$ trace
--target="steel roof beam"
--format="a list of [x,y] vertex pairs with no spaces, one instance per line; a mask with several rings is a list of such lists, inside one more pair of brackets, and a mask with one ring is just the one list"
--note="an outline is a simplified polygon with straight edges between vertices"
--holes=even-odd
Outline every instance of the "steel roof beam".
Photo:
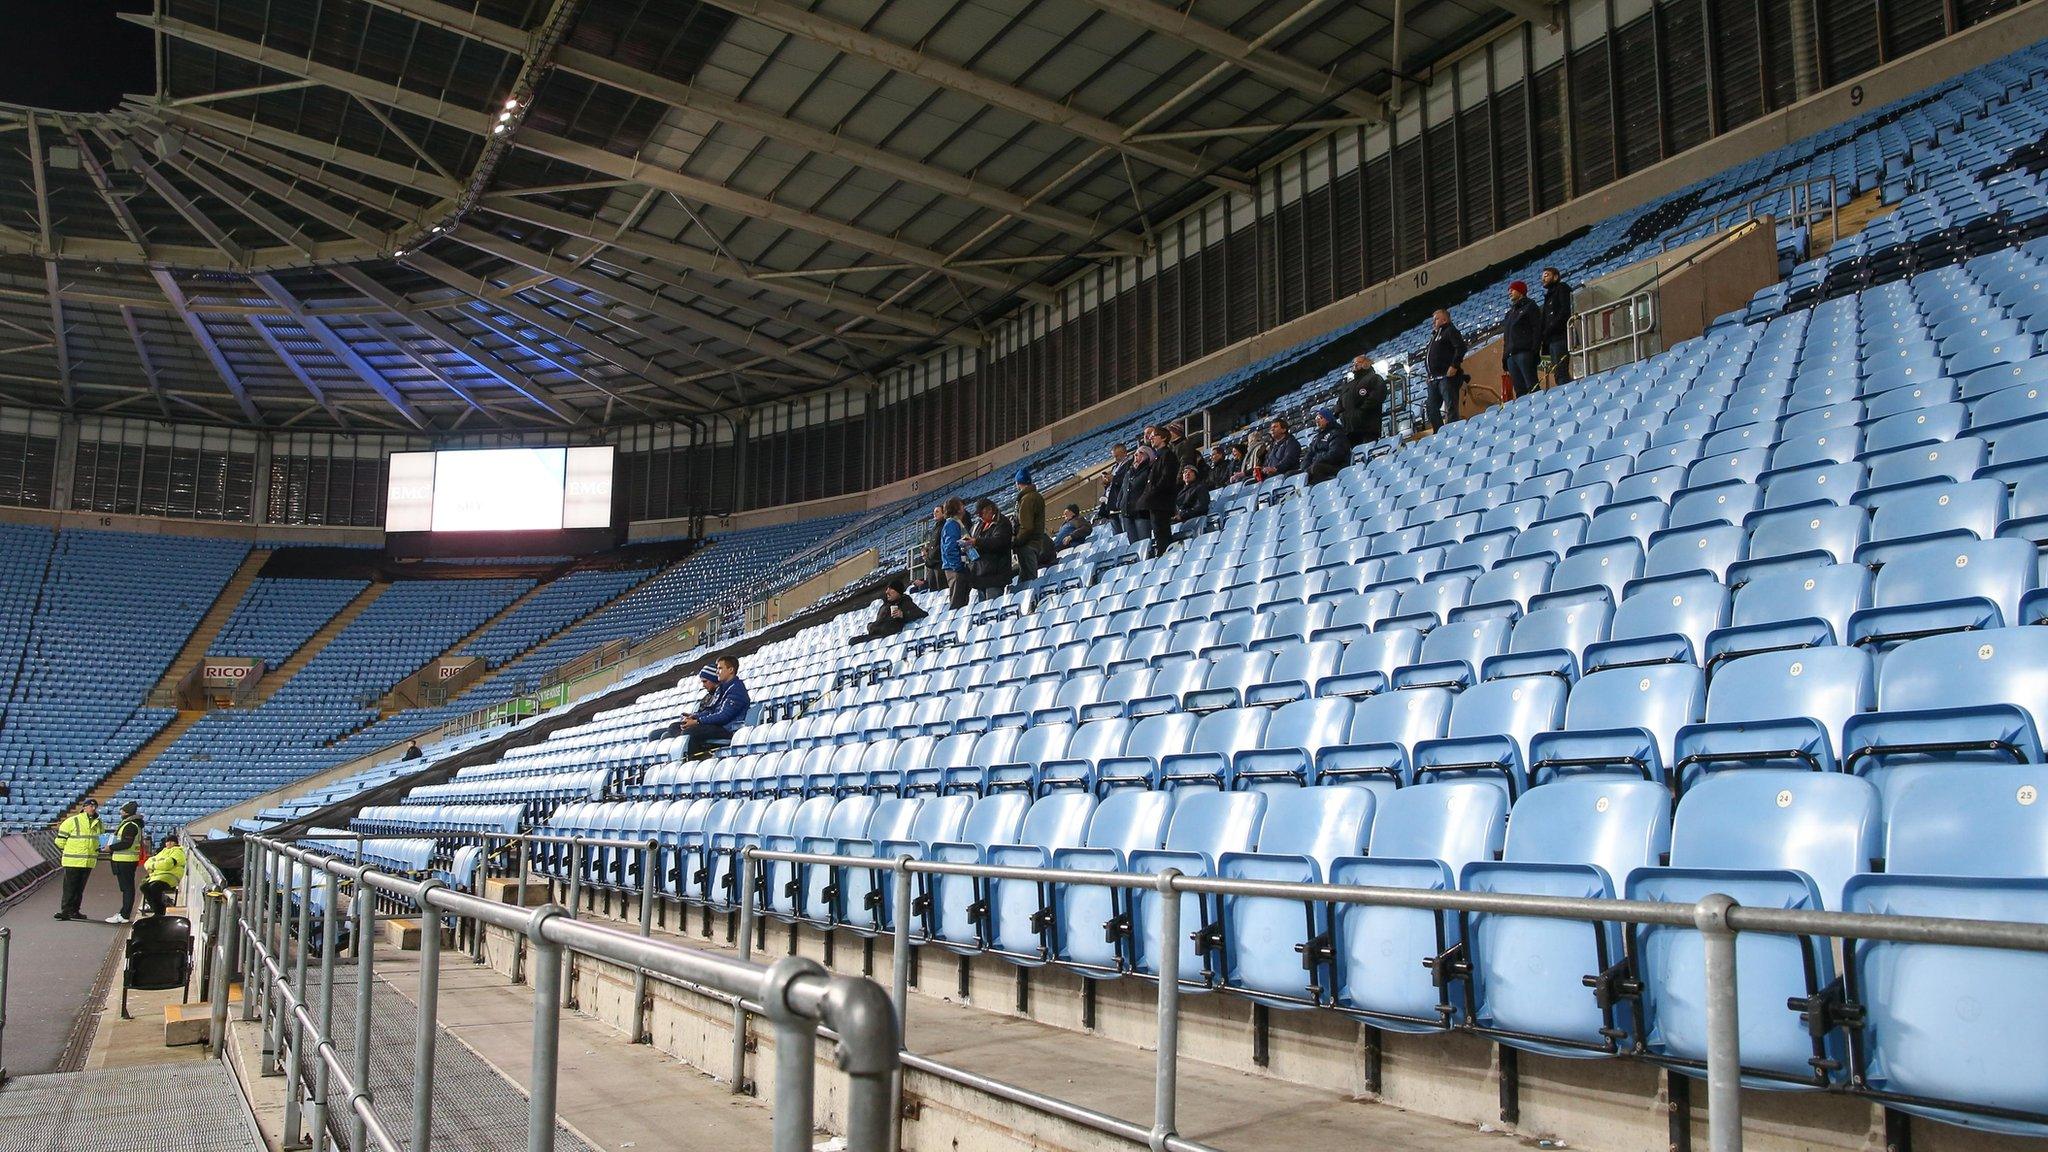
[[251,281],[267,295],[285,309],[290,316],[331,355],[376,391],[387,403],[410,423],[421,430],[430,430],[430,423],[398,388],[330,328],[325,321],[306,312],[302,304],[271,275],[251,276]]
[[1382,103],[1370,94],[1355,91],[1333,74],[1326,74],[1272,50],[1254,44],[1178,8],[1152,0],[1084,0],[1092,7],[1209,55],[1230,62],[1268,82],[1320,102],[1334,100],[1337,106],[1351,113],[1376,120],[1385,119]]
[[574,425],[582,422],[582,414],[553,391],[506,361],[474,338],[433,317],[427,310],[381,284],[360,269],[352,266],[340,266],[328,269],[332,275],[384,308],[403,316],[430,336],[492,374],[526,399],[566,424]]
[[1502,10],[1541,26],[1555,28],[1558,23],[1558,5],[1544,0],[1492,0],[1492,5]]
[[360,317],[360,323],[374,335],[388,343],[403,356],[428,374],[478,412],[497,411],[486,406],[464,382],[460,381],[433,362],[431,358],[411,347],[402,335],[390,326],[371,316]]
[[104,129],[96,130],[128,167],[140,174],[154,191],[211,244],[230,260],[232,266],[243,267],[249,265],[249,253],[222,228],[195,205],[150,163],[139,146],[126,137],[114,138]]
[[[74,407],[76,399],[57,264],[53,256],[47,256],[43,262],[54,346],[64,406],[68,409]],[[27,115],[27,130],[29,139],[33,190],[40,239],[46,252],[54,253],[53,224],[48,193],[46,161],[38,119],[33,111]]]
[[283,220],[257,201],[252,193],[235,188],[198,165],[177,156],[166,156],[162,161],[240,214],[280,240],[303,251],[310,257],[314,254],[314,246],[301,229]]
[[147,260],[148,252],[147,237],[125,202],[118,196],[106,171],[98,156],[75,127],[66,123],[66,132],[97,192],[124,233],[133,241],[142,257]]
[[252,424],[262,425],[263,421],[242,380],[229,363],[215,340],[196,313],[190,310],[186,298],[169,271],[161,268],[151,268],[151,274],[161,290],[204,351],[220,377],[227,386],[244,414]]
[[246,322],[270,349],[283,366],[294,376],[328,415],[345,430],[350,427],[348,420],[310,373],[289,350],[263,319],[256,317],[247,317]]
[[[945,254],[862,228],[741,192],[718,183],[539,131],[516,132],[514,142],[527,150],[600,173],[629,180],[872,253],[929,267],[941,273],[1001,291],[1021,294],[1039,303],[1052,303],[1051,290],[1006,276],[948,266]],[[123,18],[227,55],[239,57],[286,74],[314,80],[342,92],[382,103],[490,139],[498,122],[487,112],[458,108],[433,97],[173,18],[123,14]]]
[[168,420],[171,415],[161,381],[136,319],[134,309],[123,306],[120,310],[124,325],[131,339],[150,391],[162,415]]

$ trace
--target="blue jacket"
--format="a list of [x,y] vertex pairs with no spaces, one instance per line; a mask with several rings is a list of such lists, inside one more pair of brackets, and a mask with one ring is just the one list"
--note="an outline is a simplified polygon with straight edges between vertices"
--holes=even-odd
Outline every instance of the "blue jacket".
[[955,571],[964,569],[961,541],[963,536],[963,529],[957,520],[948,518],[941,526],[940,537],[940,566],[942,570]]
[[1275,438],[1267,451],[1264,461],[1264,466],[1269,473],[1282,475],[1289,474],[1301,469],[1301,445],[1292,433]]
[[714,690],[710,702],[694,715],[700,726],[714,726],[730,728],[744,720],[750,706],[750,701],[746,687],[738,677],[729,680],[720,681]]

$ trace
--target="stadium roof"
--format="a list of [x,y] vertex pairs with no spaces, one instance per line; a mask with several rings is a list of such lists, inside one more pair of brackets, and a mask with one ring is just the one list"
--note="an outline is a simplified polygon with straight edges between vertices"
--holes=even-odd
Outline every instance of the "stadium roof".
[[701,416],[863,380],[936,347],[979,344],[986,326],[1097,260],[1144,251],[1146,230],[1220,189],[1244,189],[1255,166],[1316,130],[1380,117],[1398,53],[1409,76],[1502,23],[1547,11],[1531,0],[1025,0],[1007,4],[930,0],[161,0],[143,21],[158,34],[159,88],[100,115],[0,106],[0,402],[293,430],[567,430]]

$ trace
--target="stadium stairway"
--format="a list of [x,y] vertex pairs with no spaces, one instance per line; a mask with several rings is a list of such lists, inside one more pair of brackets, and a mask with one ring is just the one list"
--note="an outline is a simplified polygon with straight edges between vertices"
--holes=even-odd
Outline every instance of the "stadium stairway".
[[1871,224],[1895,211],[1899,205],[1895,202],[1886,203],[1881,189],[1873,189],[1856,196],[1838,209],[1836,223],[1837,235],[1824,243],[1817,239],[1813,241],[1808,258],[1816,258],[1825,254],[1834,247],[1855,237]]
[[[167,698],[200,662],[262,570],[271,555],[270,549],[256,548],[249,552],[151,693],[152,699]],[[180,709],[178,716],[86,792],[88,796],[105,805],[150,762],[206,714],[204,709]]]
[[265,677],[247,704],[252,707],[266,701],[287,683],[389,588],[390,584],[373,582],[353,599],[318,630],[288,659],[274,671]]

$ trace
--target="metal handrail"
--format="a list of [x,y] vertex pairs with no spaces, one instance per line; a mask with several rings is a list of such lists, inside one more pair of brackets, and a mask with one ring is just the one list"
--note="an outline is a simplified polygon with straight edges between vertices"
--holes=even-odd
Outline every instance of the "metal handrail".
[[[1840,240],[1839,213],[1836,205],[1837,185],[1834,175],[1828,175],[1788,181],[1753,195],[1740,203],[1717,211],[1707,222],[1681,226],[1664,233],[1658,241],[1660,251],[1723,231],[1726,221],[1744,222],[1765,214],[1808,228],[1810,237],[1813,228],[1824,218],[1830,230],[1830,247]],[[1757,212],[1760,205],[1775,205],[1780,196],[1790,195],[1792,209],[1782,215]],[[1815,194],[1816,189],[1825,189],[1824,204]]]
[[4,1040],[6,1027],[10,953],[12,932],[10,927],[0,926],[0,1086],[4,1086],[7,1076],[4,1058]]
[[[295,1143],[302,1095],[310,1107],[309,1144],[318,1152],[326,1135],[328,1104],[340,1092],[353,1129],[353,1148],[401,1152],[402,1145],[376,1115],[369,1080],[376,901],[382,896],[436,917],[421,937],[421,963],[411,1148],[426,1147],[431,1127],[441,913],[467,920],[480,930],[486,926],[511,933],[533,952],[534,1012],[528,1131],[529,1152],[550,1152],[554,1142],[560,1011],[569,956],[585,955],[759,1005],[776,1030],[777,1077],[773,1119],[776,1152],[811,1147],[815,1047],[821,1023],[836,1037],[838,1064],[849,1076],[846,1137],[853,1152],[884,1152],[892,1138],[899,1042],[897,1019],[886,993],[871,980],[829,973],[813,961],[791,957],[766,967],[578,920],[571,909],[552,904],[528,910],[458,891],[439,879],[414,880],[266,837],[245,838],[244,907],[230,905],[214,971],[216,1020],[224,1020],[229,949],[239,947],[259,985],[244,995],[243,1020],[265,1022],[266,1055],[275,1054],[287,1078],[285,1141]],[[354,1067],[344,1067],[332,1038],[333,961],[344,885],[352,908],[357,974]],[[315,875],[325,896],[317,1005],[309,1009],[307,972]],[[618,842],[652,853],[655,843]]]

